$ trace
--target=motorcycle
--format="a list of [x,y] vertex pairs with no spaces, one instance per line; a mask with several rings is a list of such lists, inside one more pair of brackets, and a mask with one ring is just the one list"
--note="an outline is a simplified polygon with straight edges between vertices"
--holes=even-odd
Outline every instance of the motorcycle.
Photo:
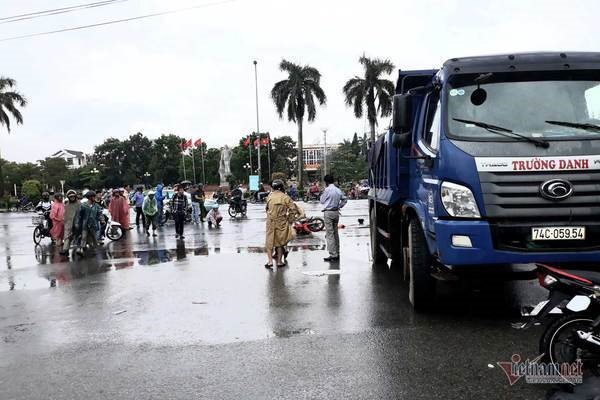
[[35,227],[33,233],[33,240],[36,245],[39,245],[42,239],[47,237],[51,237],[49,225],[48,221],[49,211],[44,212],[39,212],[36,216],[32,217],[32,223]]
[[309,234],[314,232],[318,232],[323,230],[325,226],[324,220],[319,217],[310,217],[306,218],[302,218],[294,222],[293,227],[298,235]]
[[310,191],[306,193],[304,197],[304,202],[317,201],[319,201],[320,200],[321,192],[310,192]]
[[522,311],[523,316],[530,318],[527,322],[512,325],[518,329],[525,329],[531,326],[547,323],[546,328],[539,342],[539,349],[544,361],[559,365],[566,363],[571,364],[581,360],[584,370],[591,371],[597,375],[600,370],[600,272],[588,270],[565,270],[542,264],[537,264],[537,272],[540,285],[549,290],[548,299],[541,302],[533,308]]
[[109,238],[112,241],[118,241],[123,237],[124,233],[123,229],[120,223],[113,221],[108,210],[105,209],[102,211],[106,225],[105,236]]
[[243,217],[245,217],[247,212],[247,204],[246,200],[242,199],[238,201],[234,201],[233,199],[229,201],[229,205],[228,212],[229,214],[232,218],[236,218],[239,213]]
[[227,203],[227,199],[224,192],[215,192],[213,195],[213,199],[215,199],[218,204],[223,204]]

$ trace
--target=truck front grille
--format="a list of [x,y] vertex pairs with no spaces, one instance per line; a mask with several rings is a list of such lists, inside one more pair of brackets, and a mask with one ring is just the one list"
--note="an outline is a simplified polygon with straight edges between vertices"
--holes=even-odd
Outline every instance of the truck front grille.
[[[545,217],[556,218],[564,220],[576,217],[600,217],[600,171],[554,171],[552,172],[480,172],[479,174],[485,206],[486,216],[490,219],[527,219]],[[573,187],[573,194],[567,199],[560,201],[554,201],[543,198],[538,189],[543,182],[558,178],[569,181]]]

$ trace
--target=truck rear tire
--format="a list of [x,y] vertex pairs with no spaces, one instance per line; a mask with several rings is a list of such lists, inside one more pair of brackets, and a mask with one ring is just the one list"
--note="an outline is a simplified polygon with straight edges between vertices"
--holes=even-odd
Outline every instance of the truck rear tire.
[[416,310],[422,310],[428,308],[432,303],[435,297],[436,289],[436,281],[431,275],[431,271],[432,259],[430,255],[422,227],[418,219],[412,218],[410,221],[408,231],[408,252],[409,280],[409,299],[411,303]]
[[369,217],[370,215],[370,229],[371,251],[372,258],[374,264],[383,264],[387,263],[387,257],[381,248],[377,239],[377,231],[376,212],[373,206],[370,210]]

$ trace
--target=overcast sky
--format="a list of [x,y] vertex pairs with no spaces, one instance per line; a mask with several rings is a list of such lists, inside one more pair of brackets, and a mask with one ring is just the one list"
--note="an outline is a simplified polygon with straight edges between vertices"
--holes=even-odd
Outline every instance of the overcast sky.
[[[29,104],[23,112],[25,124],[14,128],[10,136],[0,130],[0,147],[3,157],[15,161],[36,161],[62,148],[93,152],[93,147],[109,137],[123,138],[140,131],[153,139],[163,133],[174,133],[195,139],[201,136],[212,148],[234,143],[243,135],[256,129],[253,59],[257,59],[261,131],[269,131],[274,135],[296,135],[296,126],[278,119],[269,96],[271,86],[285,76],[277,69],[282,57],[318,68],[322,74],[322,85],[328,97],[328,105],[317,112],[317,121],[304,127],[305,143],[313,143],[322,138],[321,128],[328,128],[328,141],[340,141],[366,129],[365,120],[356,120],[344,103],[341,88],[347,79],[362,72],[357,60],[360,55],[390,58],[399,69],[438,68],[448,57],[543,50],[573,50],[598,51],[600,1],[487,1],[315,0],[239,0],[232,2],[175,14],[114,25],[0,43],[0,74],[17,80],[19,90],[27,96]],[[0,25],[0,38],[100,22],[218,1],[214,0],[129,0],[118,4],[33,20]],[[94,0],[0,0],[0,17],[90,2]],[[380,121],[381,128],[389,121]]]

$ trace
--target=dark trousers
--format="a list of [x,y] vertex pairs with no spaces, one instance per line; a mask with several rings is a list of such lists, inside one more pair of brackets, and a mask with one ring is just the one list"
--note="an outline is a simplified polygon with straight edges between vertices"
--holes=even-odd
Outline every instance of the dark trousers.
[[180,212],[176,212],[173,216],[174,216],[175,224],[176,235],[183,235],[184,231],[185,217],[185,213]]
[[147,232],[150,228],[151,225],[153,231],[155,231],[157,227],[158,215],[159,214],[156,214],[151,216],[149,215],[145,215],[145,229]]
[[142,225],[144,226],[146,225],[145,216],[143,212],[142,207],[137,207],[136,205],[135,209],[136,215],[136,225],[139,226],[140,215],[142,220]]

